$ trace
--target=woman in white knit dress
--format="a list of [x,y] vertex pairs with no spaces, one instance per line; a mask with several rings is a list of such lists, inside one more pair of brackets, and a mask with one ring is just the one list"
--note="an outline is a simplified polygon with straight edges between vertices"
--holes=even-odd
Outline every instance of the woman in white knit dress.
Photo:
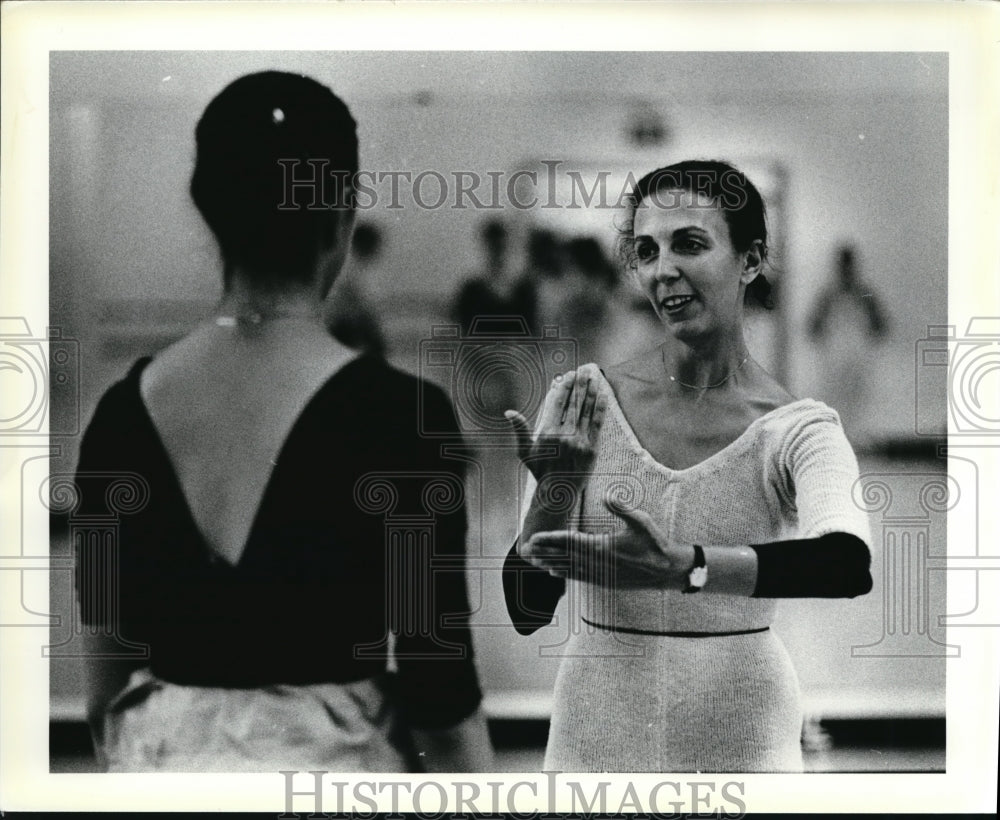
[[665,326],[665,342],[648,353],[604,371],[588,363],[554,382],[532,437],[526,418],[508,412],[531,476],[520,537],[508,557],[503,578],[508,608],[517,631],[525,635],[550,622],[559,598],[568,595],[569,640],[557,680],[545,767],[549,771],[801,771],[801,709],[796,674],[780,641],[770,629],[779,597],[851,597],[871,590],[868,517],[851,500],[859,468],[834,411],[820,402],[792,397],[749,354],[742,325],[745,298],[769,302],[769,286],[760,271],[768,252],[764,205],[752,182],[727,163],[693,160],[654,171],[635,184],[621,237],[626,265]]

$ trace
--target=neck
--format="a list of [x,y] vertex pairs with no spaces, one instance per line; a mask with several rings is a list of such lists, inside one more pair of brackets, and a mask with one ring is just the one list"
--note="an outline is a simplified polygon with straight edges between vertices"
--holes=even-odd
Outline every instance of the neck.
[[749,359],[749,351],[741,332],[708,344],[694,345],[676,342],[672,345],[669,341],[663,345],[662,350],[665,374],[669,381],[685,390],[698,389],[723,388],[732,384],[736,375],[744,369]]
[[308,321],[322,321],[322,301],[312,287],[308,285],[282,289],[265,289],[250,285],[243,278],[232,278],[215,313],[219,320],[230,320],[234,323],[241,322],[257,324],[279,319],[300,319]]

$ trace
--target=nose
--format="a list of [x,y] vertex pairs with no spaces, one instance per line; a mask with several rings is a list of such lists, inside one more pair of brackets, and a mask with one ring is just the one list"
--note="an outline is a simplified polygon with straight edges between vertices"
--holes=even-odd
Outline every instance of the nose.
[[682,274],[672,254],[666,253],[661,253],[658,257],[654,273],[654,278],[659,282],[671,282],[679,278]]

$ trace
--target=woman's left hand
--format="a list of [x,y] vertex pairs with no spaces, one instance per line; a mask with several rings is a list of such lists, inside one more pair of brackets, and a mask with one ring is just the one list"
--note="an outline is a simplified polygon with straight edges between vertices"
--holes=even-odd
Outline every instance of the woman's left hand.
[[666,532],[643,510],[628,510],[608,504],[608,509],[626,523],[626,530],[608,534],[594,534],[563,530],[535,533],[521,554],[531,563],[547,570],[555,576],[616,588],[665,588],[680,589],[686,586],[688,573],[695,560],[693,545],[670,544]]

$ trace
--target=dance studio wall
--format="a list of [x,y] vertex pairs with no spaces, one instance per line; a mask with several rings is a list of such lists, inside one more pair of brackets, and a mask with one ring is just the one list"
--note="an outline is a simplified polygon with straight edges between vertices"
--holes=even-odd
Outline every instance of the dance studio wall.
[[[682,156],[708,156],[781,163],[788,178],[785,258],[773,260],[783,286],[789,341],[786,370],[792,391],[809,394],[823,373],[802,328],[821,287],[833,278],[835,247],[847,240],[858,247],[862,274],[883,300],[893,320],[891,339],[866,362],[883,388],[872,411],[886,435],[901,436],[913,430],[914,347],[929,325],[946,323],[947,219],[947,85],[940,61],[926,55],[885,63],[876,55],[836,64],[827,77],[807,55],[763,61],[758,54],[740,75],[732,58],[712,60],[702,55],[663,55],[662,63],[650,63],[650,55],[607,55],[597,64],[576,55],[535,57],[537,66],[524,55],[493,56],[489,71],[469,71],[482,56],[409,57],[413,71],[381,72],[348,73],[344,59],[333,65],[298,55],[288,60],[344,91],[359,123],[363,167],[376,170],[512,172],[527,160],[556,159],[582,163],[611,161],[643,171]],[[99,302],[107,298],[215,300],[219,291],[219,263],[212,240],[190,202],[186,189],[193,159],[193,127],[202,108],[217,88],[241,72],[272,65],[276,60],[236,54],[229,69],[220,57],[161,62],[105,58],[98,81],[83,85],[58,73],[79,71],[82,55],[54,64],[52,106],[52,306],[84,337]],[[476,225],[494,211],[408,208],[372,210],[366,215],[386,229],[386,254],[373,288],[391,322],[419,300],[448,298],[460,280],[480,264]],[[639,150],[629,140],[624,125],[636,94],[663,114],[669,133],[663,146]],[[935,69],[932,80],[925,79],[919,58]],[[608,212],[607,231],[611,235],[615,214]],[[207,66],[196,83],[189,75]]]

